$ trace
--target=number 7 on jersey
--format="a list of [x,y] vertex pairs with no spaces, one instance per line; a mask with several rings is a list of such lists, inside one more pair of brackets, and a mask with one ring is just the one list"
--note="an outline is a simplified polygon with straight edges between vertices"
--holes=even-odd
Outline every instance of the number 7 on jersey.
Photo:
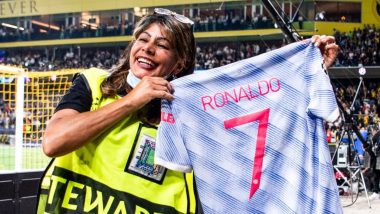
[[257,121],[259,122],[258,127],[258,132],[257,136],[256,149],[254,159],[251,187],[250,192],[249,198],[250,200],[259,187],[260,183],[260,179],[262,171],[262,167],[264,155],[266,140],[266,134],[267,132],[270,109],[266,109],[259,112],[252,113],[247,115],[237,117],[224,121],[224,125],[226,129],[234,128],[234,127],[252,122]]

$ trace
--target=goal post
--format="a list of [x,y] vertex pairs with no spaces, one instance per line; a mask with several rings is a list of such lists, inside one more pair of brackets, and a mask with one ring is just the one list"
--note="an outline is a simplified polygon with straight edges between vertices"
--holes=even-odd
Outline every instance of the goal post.
[[27,171],[34,171],[44,169],[47,165],[50,159],[43,154],[42,149],[42,143],[44,130],[57,105],[61,98],[67,91],[71,85],[73,75],[83,70],[81,69],[72,69],[53,71],[46,71],[38,72],[26,71],[22,68],[0,65],[0,161],[0,173],[18,172]]

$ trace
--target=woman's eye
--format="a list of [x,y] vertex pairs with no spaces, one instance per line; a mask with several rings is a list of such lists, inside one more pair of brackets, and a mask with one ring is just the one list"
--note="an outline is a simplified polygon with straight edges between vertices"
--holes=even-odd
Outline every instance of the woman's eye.
[[147,42],[147,39],[145,38],[139,38],[138,41]]
[[169,49],[169,46],[165,44],[158,44],[158,47],[166,49]]

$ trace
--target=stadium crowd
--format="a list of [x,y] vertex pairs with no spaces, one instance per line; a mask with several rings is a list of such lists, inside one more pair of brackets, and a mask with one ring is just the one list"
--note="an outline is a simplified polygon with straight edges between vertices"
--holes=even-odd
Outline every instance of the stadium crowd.
[[[55,48],[49,51],[39,50],[32,50],[28,51],[22,50],[13,50],[7,51],[1,59],[0,57],[0,63],[23,67],[31,71],[43,71],[73,68],[86,68],[95,67],[107,69],[116,64],[119,57],[123,52],[123,47],[86,48],[77,47],[71,48]],[[277,48],[283,45],[283,41],[273,41],[269,42],[261,41],[255,42],[239,42],[219,43],[209,44],[211,43],[198,44],[196,58],[197,59],[196,70],[203,70],[221,66],[243,59],[251,57]]]
[[[108,69],[115,64],[122,53],[124,46],[88,48],[76,46],[68,48],[55,48],[51,50],[46,49],[25,51],[26,50],[11,50],[0,53],[0,63],[21,66],[31,71],[36,71],[53,70],[69,68],[83,68],[96,67]],[[257,41],[204,43],[197,43],[196,70],[203,70],[217,67],[260,54],[280,47],[286,44],[286,41],[280,40],[272,40],[270,41],[261,40]],[[380,30],[373,26],[366,25],[363,29],[354,29],[348,32],[342,32],[335,30],[334,34],[337,43],[341,48],[334,66],[356,66],[360,64],[367,66],[371,66],[380,65]]]
[[363,29],[359,29],[355,28],[351,31],[347,32],[341,32],[337,30],[334,31],[334,35],[336,39],[337,43],[340,47],[340,52],[338,55],[336,62],[336,66],[355,66],[361,64],[367,66],[380,65],[380,29],[377,29],[375,26],[365,25]]
[[[27,28],[22,30],[16,30],[12,28],[8,28],[0,25],[0,42],[27,41],[35,40],[58,39],[83,38],[113,36],[132,35],[135,22],[131,22],[127,20],[122,21],[121,20],[110,23],[100,23],[96,28],[90,24],[62,26],[58,29],[39,30],[31,28]],[[194,32],[222,31],[227,30],[235,30],[258,29],[273,28],[273,23],[267,16],[261,15],[255,15],[253,17],[241,18],[242,14],[226,11],[226,13],[202,15],[197,15],[192,18],[194,22],[193,28]]]
[[[370,128],[378,129],[380,125],[380,83],[376,80],[369,79],[364,81],[360,88],[358,89],[358,84],[353,81],[348,82],[339,80],[333,80],[332,82],[335,86],[335,92],[338,100],[341,104],[343,109],[340,109],[353,117],[350,118],[346,118],[346,124],[352,125],[356,125],[358,128],[358,130],[366,131]],[[327,142],[330,144],[334,144],[341,140],[340,132],[341,132],[343,127],[338,127],[334,124],[326,124],[327,138]],[[358,95],[355,100],[355,95],[358,90]]]

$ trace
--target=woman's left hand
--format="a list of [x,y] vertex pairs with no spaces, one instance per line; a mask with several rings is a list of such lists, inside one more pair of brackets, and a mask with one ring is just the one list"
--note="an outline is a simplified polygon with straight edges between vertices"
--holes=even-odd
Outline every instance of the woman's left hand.
[[335,37],[331,36],[321,35],[323,36],[318,35],[314,35],[311,39],[312,43],[314,43],[316,47],[317,47],[320,49],[324,59],[324,64],[326,68],[327,68],[331,67],[335,60],[337,56],[339,50],[339,46],[335,43]]

